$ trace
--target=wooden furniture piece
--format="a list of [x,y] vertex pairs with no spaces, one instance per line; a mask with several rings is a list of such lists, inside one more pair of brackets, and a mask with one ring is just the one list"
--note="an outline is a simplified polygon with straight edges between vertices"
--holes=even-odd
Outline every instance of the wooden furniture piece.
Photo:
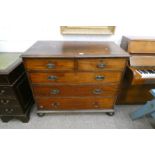
[[28,80],[24,70],[24,67],[22,63],[22,59],[18,57],[20,57],[21,53],[6,53],[0,52],[0,118],[1,118],[3,122],[7,122],[12,119],[14,118],[19,119],[23,122],[28,122],[29,120],[29,114],[33,103],[32,92],[29,86]]
[[121,46],[122,48],[130,53],[130,58],[123,83],[122,91],[118,101],[119,104],[140,104],[145,103],[153,99],[153,97],[150,92],[150,88],[151,89],[155,88],[155,40],[151,38],[128,37],[127,37],[123,37],[122,39]]
[[123,50],[113,43],[111,42],[80,42],[46,41],[39,41],[36,43],[22,55],[24,63],[30,83],[32,87],[34,97],[38,107],[38,115],[40,116],[46,113],[51,112],[64,112],[69,111],[73,112],[80,111],[95,111],[102,112],[100,111],[108,112],[109,116],[114,114],[114,106],[118,95],[119,89],[126,65],[127,60],[129,56],[128,53]]
[[82,35],[80,34],[85,35],[95,35],[93,34],[98,35],[113,35],[115,32],[115,26],[62,26],[60,27],[61,33],[61,34],[66,35]]

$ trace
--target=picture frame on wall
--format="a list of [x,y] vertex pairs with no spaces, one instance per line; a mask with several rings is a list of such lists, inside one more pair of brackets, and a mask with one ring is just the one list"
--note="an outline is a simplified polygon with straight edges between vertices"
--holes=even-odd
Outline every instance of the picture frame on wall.
[[60,30],[62,35],[113,35],[115,32],[115,26],[60,26]]

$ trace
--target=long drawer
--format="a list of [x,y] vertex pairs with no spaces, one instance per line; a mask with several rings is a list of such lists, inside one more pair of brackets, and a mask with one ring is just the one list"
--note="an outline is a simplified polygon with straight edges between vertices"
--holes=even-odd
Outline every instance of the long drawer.
[[42,73],[44,72],[36,73],[29,73],[30,81],[31,79],[32,83],[65,83],[65,84],[70,83],[79,83],[77,84],[86,83],[84,84],[89,83],[103,84],[106,83],[116,83],[120,82],[121,78],[122,72],[114,71],[104,71],[102,72],[74,72],[56,73]]
[[34,84],[33,89],[35,96],[51,96],[55,97],[68,96],[112,96],[116,95],[117,91],[118,85],[83,85],[85,86],[77,85],[53,85],[49,86],[39,85],[35,85]]
[[24,62],[25,66],[27,70],[43,70],[58,71],[63,71],[74,70],[74,59],[53,59],[45,58],[47,59],[41,58],[37,59],[26,59]]
[[113,109],[114,103],[116,99],[111,97],[98,98],[92,97],[87,97],[83,98],[38,98],[36,99],[38,106],[39,109],[42,110],[76,110],[97,109]]
[[126,60],[124,59],[113,59],[108,58],[106,59],[79,59],[78,62],[78,70],[81,71],[96,71],[111,70],[123,70],[126,63]]

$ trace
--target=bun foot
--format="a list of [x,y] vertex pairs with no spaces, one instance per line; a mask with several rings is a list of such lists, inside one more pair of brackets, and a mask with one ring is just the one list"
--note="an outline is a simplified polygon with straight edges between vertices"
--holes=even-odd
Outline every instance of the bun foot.
[[45,113],[37,113],[38,116],[41,117],[45,116]]
[[109,116],[114,116],[115,112],[107,112],[105,113]]
[[28,123],[30,118],[29,116],[27,116],[19,118],[23,123]]
[[2,122],[6,123],[10,121],[12,118],[13,117],[5,116],[3,117],[1,117]]

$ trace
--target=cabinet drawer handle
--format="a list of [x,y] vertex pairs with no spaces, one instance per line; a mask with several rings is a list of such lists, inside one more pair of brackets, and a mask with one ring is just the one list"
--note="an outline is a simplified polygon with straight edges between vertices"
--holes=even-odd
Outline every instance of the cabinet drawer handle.
[[0,90],[0,95],[3,95],[5,92],[5,90]]
[[49,63],[47,65],[48,70],[49,69],[54,69],[56,67],[55,64]]
[[103,63],[100,63],[96,65],[98,66],[96,67],[101,68],[103,68],[107,65]]
[[57,80],[57,76],[50,76],[49,75],[48,80]]
[[41,109],[45,107],[42,105],[40,105],[39,108],[41,108]]
[[11,113],[15,110],[14,109],[10,109],[6,108],[5,111],[7,113]]
[[98,95],[102,94],[102,90],[100,89],[95,89],[94,91],[93,89],[93,94]]
[[104,80],[105,77],[101,75],[97,75],[96,78],[96,80]]
[[2,100],[4,99],[0,100],[1,103],[5,105],[9,103],[11,101],[9,100]]
[[60,92],[60,90],[58,89],[53,89],[53,91],[52,89],[50,93],[53,95],[59,94]]
[[99,108],[100,107],[98,103],[99,102],[95,102],[94,104],[93,102],[93,106],[96,108]]
[[57,108],[58,108],[58,107],[60,104],[56,102],[54,102],[53,104],[52,102],[52,107]]

